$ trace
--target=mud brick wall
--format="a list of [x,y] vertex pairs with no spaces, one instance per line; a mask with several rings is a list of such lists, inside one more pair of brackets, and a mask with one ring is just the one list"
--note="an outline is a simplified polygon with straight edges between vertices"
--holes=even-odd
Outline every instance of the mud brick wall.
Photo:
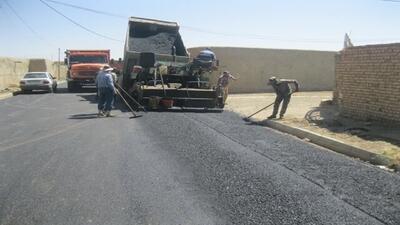
[[335,69],[336,79],[336,91],[335,96],[341,112],[343,115],[363,120],[377,120],[379,121],[398,124],[400,121],[400,43],[397,44],[373,45],[353,47],[343,50],[336,58],[336,65]]

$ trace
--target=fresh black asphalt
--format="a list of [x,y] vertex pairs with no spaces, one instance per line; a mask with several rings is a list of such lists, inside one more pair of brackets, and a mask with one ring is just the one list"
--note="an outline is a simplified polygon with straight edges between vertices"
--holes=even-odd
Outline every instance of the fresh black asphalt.
[[68,93],[61,88],[61,93],[20,95],[0,101],[0,225],[115,224],[297,224],[400,224],[400,176],[377,168],[366,163],[341,155],[267,128],[245,123],[239,116],[231,112],[176,111],[172,112],[150,112],[138,119],[129,119],[130,113],[124,109],[114,110],[115,118],[97,118],[94,92]]

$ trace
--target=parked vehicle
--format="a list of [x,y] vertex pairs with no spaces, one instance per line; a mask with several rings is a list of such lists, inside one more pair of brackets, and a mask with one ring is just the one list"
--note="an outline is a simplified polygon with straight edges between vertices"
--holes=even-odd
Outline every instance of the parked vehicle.
[[23,93],[24,92],[30,92],[34,90],[44,90],[50,92],[56,92],[57,90],[57,81],[56,79],[51,73],[47,72],[29,72],[25,74],[24,78],[20,80],[20,87]]
[[78,89],[83,86],[95,86],[95,80],[97,73],[104,65],[108,65],[110,62],[110,50],[66,50],[65,52],[66,56],[64,62],[68,66],[67,77],[67,83],[68,91],[74,91]]

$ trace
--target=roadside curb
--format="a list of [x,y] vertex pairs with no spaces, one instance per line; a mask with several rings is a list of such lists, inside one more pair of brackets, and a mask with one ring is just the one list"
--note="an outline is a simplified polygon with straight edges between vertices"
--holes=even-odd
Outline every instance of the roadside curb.
[[[366,161],[376,165],[383,165],[393,167],[393,164],[391,159],[382,155],[370,152],[364,149],[349,145],[342,142],[338,140],[315,133],[301,128],[297,128],[293,127],[277,122],[270,120],[259,122],[253,120],[252,122],[272,128],[280,131],[286,133],[293,135],[301,139],[307,139],[311,142],[318,145],[348,156]],[[400,165],[396,165],[394,170],[399,171]]]
[[13,94],[15,93],[9,92],[8,93],[0,94],[0,100],[6,99],[11,97],[15,95]]
[[6,93],[0,94],[0,100],[3,100],[17,95],[21,93],[21,91],[19,90],[14,90],[16,91],[11,91]]

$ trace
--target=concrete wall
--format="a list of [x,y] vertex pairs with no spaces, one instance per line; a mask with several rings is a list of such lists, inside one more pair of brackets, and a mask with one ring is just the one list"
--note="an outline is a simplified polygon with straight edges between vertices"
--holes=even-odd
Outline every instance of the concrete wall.
[[400,43],[396,44],[375,45],[352,47],[344,50],[337,56],[336,71],[336,97],[342,114],[348,116],[364,120],[377,120],[387,122],[392,124],[400,122]]
[[[48,60],[40,59],[20,59],[16,58],[0,57],[0,90],[7,88],[11,86],[19,86],[19,81],[25,73],[29,71],[34,72],[47,71],[51,73],[58,78],[58,69],[57,62],[53,62]],[[65,79],[66,72],[67,70],[66,66],[62,65],[61,67],[59,79]]]
[[[333,90],[335,81],[335,76],[334,72],[335,64],[335,56],[336,52],[316,51],[290,50],[266,49],[240,48],[220,47],[212,47],[211,49],[216,53],[217,57],[220,61],[219,74],[224,70],[228,70],[234,75],[240,77],[240,79],[231,83],[230,90],[233,93],[250,93],[271,91],[272,89],[267,86],[267,79],[272,76],[276,76],[282,78],[286,78],[297,79],[300,84],[301,91],[322,91]],[[200,50],[205,49],[202,47],[188,49],[192,57],[196,56]]]

